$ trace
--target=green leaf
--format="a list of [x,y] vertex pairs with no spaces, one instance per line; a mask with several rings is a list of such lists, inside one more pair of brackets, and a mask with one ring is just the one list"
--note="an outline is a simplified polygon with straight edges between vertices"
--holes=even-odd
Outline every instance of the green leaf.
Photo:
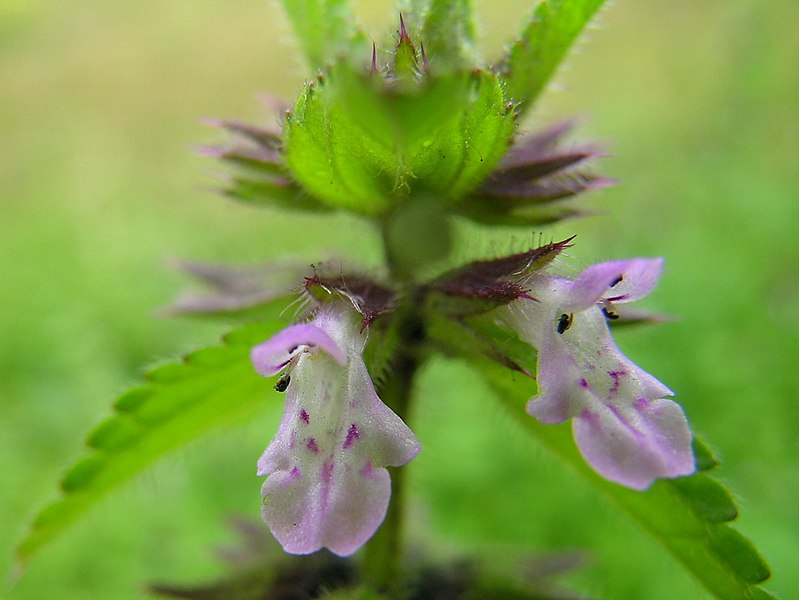
[[[311,68],[317,70],[333,62],[348,51],[365,51],[364,36],[356,29],[348,0],[282,0],[283,7],[290,21],[296,36]],[[364,60],[368,56],[364,52]]]
[[458,94],[452,96],[442,105],[450,111],[449,117],[434,128],[428,129],[408,151],[409,157],[408,161],[414,184],[426,192],[457,202],[470,193],[488,176],[507,150],[516,127],[513,107],[506,103],[500,80],[494,73],[478,70],[469,74]]
[[522,114],[531,107],[535,99],[550,79],[583,28],[602,5],[605,0],[544,0],[536,8],[520,35],[507,52],[501,63],[501,71],[506,81],[506,94],[509,99],[520,103],[519,109]]
[[255,373],[249,359],[250,349],[270,336],[284,324],[278,319],[279,309],[275,304],[271,320],[266,323],[242,327],[225,336],[223,345],[204,348],[188,354],[182,362],[162,364],[147,372],[147,382],[122,394],[114,404],[115,414],[98,425],[88,436],[89,453],[69,469],[61,483],[62,497],[41,511],[34,520],[30,531],[17,548],[17,558],[21,564],[28,562],[44,545],[62,533],[68,525],[77,520],[107,492],[119,486],[169,452],[217,427],[223,426],[251,413],[274,394],[270,385]]
[[387,598],[370,589],[363,587],[344,590],[337,590],[325,595],[324,598],[328,600],[384,600]]
[[294,178],[307,190],[326,205],[373,216],[383,214],[412,194],[418,197],[434,196],[437,201],[456,202],[470,193],[488,175],[507,149],[515,129],[514,111],[505,101],[500,79],[492,72],[478,71],[426,78],[410,89],[397,89],[392,82],[354,70],[345,65],[338,65],[317,81],[309,83],[285,124],[285,161]]
[[[485,353],[485,343],[475,331],[466,325],[457,326],[452,321],[432,316],[429,322],[428,334],[444,351],[454,357],[465,359],[487,380],[498,399],[528,433],[550,452],[637,522],[640,526],[656,539],[715,597],[725,600],[746,600],[774,597],[757,585],[768,579],[770,574],[768,566],[750,541],[727,524],[738,516],[731,494],[719,482],[708,475],[716,462],[704,444],[697,441],[695,446],[700,472],[690,477],[659,481],[646,491],[637,492],[607,481],[593,471],[579,453],[573,441],[569,425],[544,425],[528,415],[524,409],[526,402],[535,392],[535,384],[530,378],[509,369]],[[509,342],[501,348],[513,354],[514,344]],[[513,356],[523,364],[524,358]]]
[[473,21],[473,13],[471,0],[432,0],[426,15],[422,29],[422,40],[433,69],[437,71],[466,68],[476,63],[475,38],[475,29]]
[[331,105],[334,101],[334,93],[331,88],[342,69],[337,69],[320,81],[309,83],[301,95],[294,111],[285,122],[285,160],[293,176],[307,190],[328,206],[347,209],[363,214],[373,215],[382,212],[388,206],[388,196],[393,186],[392,176],[395,168],[393,155],[373,137],[361,135],[359,127],[354,127],[351,119]]

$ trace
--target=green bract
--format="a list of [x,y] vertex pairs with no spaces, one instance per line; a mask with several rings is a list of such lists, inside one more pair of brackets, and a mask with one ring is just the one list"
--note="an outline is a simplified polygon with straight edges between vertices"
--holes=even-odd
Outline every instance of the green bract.
[[[439,76],[423,71],[412,78],[395,78],[392,71],[385,76],[340,63],[306,86],[294,110],[285,122],[284,147],[286,165],[298,183],[326,205],[378,217],[413,196],[428,196],[446,204],[455,204],[485,179],[506,151],[515,130],[513,105],[506,100],[499,77],[490,71],[453,72]],[[401,42],[397,50],[408,49]]]
[[219,155],[246,171],[232,179],[226,193],[244,202],[305,210],[347,210],[388,224],[408,201],[439,205],[434,211],[461,215],[480,222],[527,226],[555,221],[579,213],[560,199],[589,188],[582,184],[563,195],[562,176],[551,193],[547,186],[516,199],[498,199],[481,189],[513,142],[520,116],[529,109],[584,26],[602,4],[602,0],[552,0],[540,3],[504,55],[489,64],[482,63],[477,55],[471,4],[468,0],[408,0],[401,8],[399,35],[389,53],[372,46],[371,57],[364,33],[354,26],[347,2],[338,1],[283,2],[308,64],[317,75],[305,85],[297,101],[284,120],[283,131],[267,142],[234,124],[227,128],[256,142],[256,150],[236,148]]

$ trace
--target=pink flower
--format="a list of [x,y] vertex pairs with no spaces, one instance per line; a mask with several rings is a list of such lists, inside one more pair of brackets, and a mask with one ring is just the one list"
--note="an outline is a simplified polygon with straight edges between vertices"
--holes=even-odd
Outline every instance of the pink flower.
[[535,300],[522,298],[509,305],[510,323],[522,339],[538,350],[538,394],[528,402],[527,411],[543,423],[559,423],[571,418],[574,438],[585,460],[605,478],[637,490],[645,489],[657,478],[684,476],[695,471],[695,463],[691,447],[691,433],[681,406],[664,397],[674,395],[665,385],[630,361],[615,344],[606,321],[618,317],[612,305],[636,300],[647,295],[660,278],[662,259],[631,259],[597,264],[586,269],[574,280],[556,277],[538,272],[527,282],[529,293]]
[[279,430],[258,462],[258,475],[269,475],[262,487],[264,519],[287,553],[307,555],[324,547],[341,556],[351,555],[372,536],[385,517],[391,491],[390,477],[384,466],[403,466],[420,452],[419,442],[404,422],[383,403],[377,395],[362,357],[366,337],[361,331],[357,313],[343,303],[324,304],[311,322],[288,327],[266,342],[253,348],[251,357],[256,370],[265,377],[284,372],[276,388],[286,390],[286,404]]

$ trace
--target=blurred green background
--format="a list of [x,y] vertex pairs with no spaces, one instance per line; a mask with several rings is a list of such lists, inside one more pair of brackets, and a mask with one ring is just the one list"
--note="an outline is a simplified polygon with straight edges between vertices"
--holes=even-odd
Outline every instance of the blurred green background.
[[[250,262],[285,253],[317,261],[329,251],[378,264],[377,237],[360,222],[340,216],[334,222],[250,209],[212,194],[221,166],[191,153],[191,145],[219,141],[218,133],[198,124],[200,117],[220,116],[274,123],[277,119],[257,102],[262,91],[293,100],[306,74],[276,3],[243,0],[134,2],[6,0],[0,6],[0,408],[0,573],[12,569],[11,550],[35,512],[55,497],[57,479],[82,452],[82,438],[108,411],[115,394],[139,379],[146,364],[216,340],[225,325],[154,317],[186,283],[164,266],[168,256]],[[601,259],[665,255],[666,274],[647,306],[678,316],[674,323],[620,332],[619,343],[635,360],[675,389],[696,430],[710,442],[724,462],[716,473],[735,493],[742,509],[738,527],[760,547],[775,571],[768,587],[786,599],[799,597],[799,449],[796,366],[799,362],[799,163],[799,49],[796,39],[799,5],[795,0],[627,0],[606,8],[525,125],[533,128],[572,114],[588,117],[577,135],[607,142],[613,155],[601,162],[602,171],[622,184],[587,199],[598,216],[545,229],[546,237],[579,234],[567,263],[578,269]],[[426,368],[413,424],[426,450],[412,466],[413,547],[437,555],[468,550],[484,556],[518,556],[563,548],[589,550],[589,566],[560,580],[565,587],[595,598],[702,598],[707,597],[656,544],[525,438],[508,416],[495,409],[474,373],[440,362]],[[231,514],[258,516],[259,496],[254,462],[274,432],[281,407],[270,406],[252,422],[195,443],[166,459],[111,496],[36,559],[15,588],[0,588],[0,595],[22,599],[141,598],[146,581],[195,581],[221,573],[211,548],[234,539],[224,521]],[[530,2],[477,2],[486,56],[495,56],[529,9]],[[361,1],[356,5],[372,37],[381,40],[397,26],[391,3]],[[499,231],[470,239],[471,252],[518,247],[531,233]]]

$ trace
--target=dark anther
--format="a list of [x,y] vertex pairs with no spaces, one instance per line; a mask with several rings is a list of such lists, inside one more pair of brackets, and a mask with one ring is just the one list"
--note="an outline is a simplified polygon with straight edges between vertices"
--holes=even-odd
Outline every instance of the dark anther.
[[562,334],[570,328],[572,324],[573,320],[573,313],[563,313],[559,318],[557,324],[557,329],[556,329],[559,334]]
[[611,288],[616,286],[618,284],[623,281],[623,275],[619,275],[610,285]]
[[620,316],[618,312],[611,308],[606,307],[602,307],[601,310],[605,317],[610,320],[617,320]]
[[285,392],[289,385],[290,381],[290,374],[282,374],[274,386],[274,389],[278,392]]

